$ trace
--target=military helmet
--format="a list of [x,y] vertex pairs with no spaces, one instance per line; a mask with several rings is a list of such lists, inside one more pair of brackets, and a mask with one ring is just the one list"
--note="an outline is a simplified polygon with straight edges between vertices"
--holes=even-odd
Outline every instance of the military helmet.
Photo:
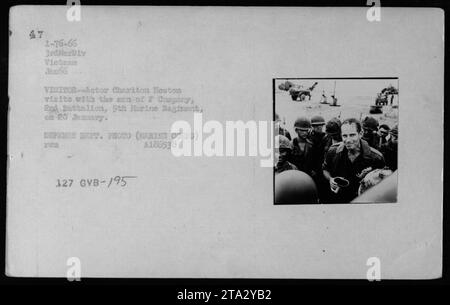
[[307,130],[311,128],[311,123],[309,119],[305,117],[300,117],[298,118],[297,118],[294,124],[294,129]]
[[305,204],[318,203],[318,197],[317,188],[313,180],[310,176],[303,172],[298,170],[287,170],[275,176],[275,204],[297,204],[301,203]]
[[377,120],[375,118],[368,116],[367,118],[366,116],[362,123],[362,127],[365,129],[369,129],[373,131],[377,130],[378,126],[379,125]]
[[341,126],[341,123],[339,119],[335,118],[329,120],[326,125],[326,133],[331,135],[338,134],[342,131],[340,130]]
[[325,125],[325,121],[323,117],[318,115],[311,117],[311,125],[314,126]]
[[291,150],[293,149],[293,145],[292,144],[287,137],[286,137],[282,135],[277,135],[275,138],[275,148],[285,149],[289,149]]

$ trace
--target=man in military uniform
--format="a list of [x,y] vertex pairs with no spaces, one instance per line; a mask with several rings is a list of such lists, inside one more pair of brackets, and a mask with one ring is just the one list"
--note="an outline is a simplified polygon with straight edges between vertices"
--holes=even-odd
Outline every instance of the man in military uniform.
[[378,137],[379,141],[378,143],[378,147],[380,147],[384,144],[388,142],[390,138],[390,134],[389,133],[390,129],[388,125],[384,124],[383,124],[379,126],[378,131]]
[[287,170],[297,170],[297,167],[288,161],[291,156],[293,148],[292,144],[287,137],[278,134],[275,138],[276,147],[275,145],[275,173],[277,174]]
[[331,118],[327,123],[325,128],[326,134],[325,144],[324,148],[324,152],[325,154],[332,145],[338,143],[342,141],[341,132],[341,121],[337,118]]
[[308,136],[311,126],[310,120],[305,117],[299,117],[294,124],[294,129],[297,135],[297,137],[293,139],[292,143],[293,145],[293,153],[290,162],[294,164],[298,169],[306,173],[311,176],[314,176],[313,169],[313,144],[308,138]]
[[318,115],[311,117],[311,124],[312,128],[310,134],[309,133],[309,138],[313,143],[322,141],[325,135],[323,128],[325,125],[325,121],[323,117]]
[[[341,131],[341,121],[337,118],[332,118],[326,123],[325,130],[326,134],[325,138],[323,151],[321,161],[322,159],[321,169],[322,167],[323,161],[330,147],[335,144],[342,142]],[[319,191],[319,195],[321,203],[328,203],[332,202],[334,197],[334,193],[330,189],[329,181],[325,178],[321,170],[321,177],[317,183],[316,181]]]
[[385,159],[386,165],[387,167],[393,171],[397,170],[398,164],[398,127],[396,124],[390,131],[390,138],[388,142],[384,144],[380,147],[380,151],[383,155]]
[[311,118],[311,124],[312,128],[310,133],[307,138],[313,143],[314,157],[314,166],[313,170],[317,173],[321,172],[321,168],[323,161],[325,150],[324,152],[326,141],[326,134],[322,131],[325,124],[325,121],[323,117],[316,115]]
[[379,147],[379,137],[377,133],[379,124],[377,120],[374,118],[369,116],[364,119],[362,123],[362,127],[364,132],[363,134],[363,138],[369,145],[370,146],[376,149],[380,148]]
[[[359,121],[352,118],[344,121],[341,127],[341,131],[343,142],[332,145],[326,155],[323,167],[323,173],[325,178],[329,181],[330,189],[335,192],[333,200],[337,203],[346,203],[357,197],[358,193],[359,184],[366,174],[376,168],[383,168],[385,164],[384,159],[381,153],[368,145],[366,141],[361,138],[363,134],[361,125]],[[350,183],[345,187],[340,187],[337,182],[337,176],[345,179]]]
[[312,128],[308,137],[308,138],[313,144],[312,171],[313,179],[316,184],[319,191],[319,196],[323,197],[324,192],[328,187],[328,183],[323,176],[322,171],[322,166],[324,158],[326,141],[326,135],[323,130],[323,128],[325,125],[325,121],[323,117],[316,115],[311,118],[311,124]]

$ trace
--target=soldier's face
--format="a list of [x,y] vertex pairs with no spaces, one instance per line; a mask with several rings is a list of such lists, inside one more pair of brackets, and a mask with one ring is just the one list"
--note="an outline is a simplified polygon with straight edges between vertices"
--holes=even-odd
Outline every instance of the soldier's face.
[[299,138],[306,139],[308,135],[308,131],[309,130],[305,129],[296,128],[295,130]]
[[363,128],[363,133],[364,137],[369,138],[373,135],[373,131],[369,128]]
[[389,133],[389,131],[383,128],[380,128],[378,134],[382,137],[387,137]]
[[323,125],[314,125],[313,128],[314,132],[317,133],[323,133]]
[[286,159],[286,158],[290,152],[290,150],[289,149],[281,148],[275,148],[274,151],[274,159],[275,165],[281,160],[285,161]]
[[343,124],[341,128],[342,133],[342,137],[344,144],[348,150],[354,150],[360,147],[360,140],[362,136],[362,132],[358,132],[357,130],[357,126],[354,124]]
[[280,154],[279,148],[274,148],[274,165],[278,165],[277,164],[279,160]]

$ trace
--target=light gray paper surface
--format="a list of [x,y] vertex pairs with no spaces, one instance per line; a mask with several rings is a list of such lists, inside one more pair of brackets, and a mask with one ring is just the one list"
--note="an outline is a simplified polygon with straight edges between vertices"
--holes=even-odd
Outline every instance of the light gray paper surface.
[[[66,277],[68,257],[78,257],[81,263],[81,277],[294,278],[366,278],[368,257],[380,258],[382,279],[405,278],[436,278],[442,274],[442,217],[444,13],[437,9],[381,8],[381,22],[369,22],[366,18],[367,8],[226,8],[192,7],[115,7],[81,6],[81,22],[67,22],[65,6],[17,6],[10,10],[9,106],[6,273],[10,276],[45,277]],[[197,106],[202,109],[203,121],[271,121],[273,113],[272,79],[287,77],[382,77],[398,77],[400,90],[399,135],[398,204],[307,205],[275,206],[273,202],[273,168],[260,166],[260,157],[176,157],[150,140],[136,140],[137,133],[168,133],[173,122],[179,120],[193,121],[193,111],[170,107],[163,111],[163,106]],[[139,97],[144,99],[143,105],[160,107],[158,111],[119,111],[138,103]],[[61,112],[62,106],[105,106],[94,111],[70,111],[67,118]],[[45,87],[76,87],[79,93],[49,92]],[[114,88],[148,88],[149,92],[111,93]],[[159,95],[165,98],[190,98],[185,105],[158,100]],[[80,139],[80,133],[97,133],[102,139]],[[96,116],[84,121],[73,114]],[[65,98],[79,96],[78,102],[64,102]],[[120,97],[132,97],[134,102],[116,101]],[[100,180],[99,186],[83,184]],[[71,179],[72,186],[60,186]],[[102,96],[117,102],[101,101]],[[63,63],[49,60],[73,61]],[[66,138],[75,133],[75,139]]]

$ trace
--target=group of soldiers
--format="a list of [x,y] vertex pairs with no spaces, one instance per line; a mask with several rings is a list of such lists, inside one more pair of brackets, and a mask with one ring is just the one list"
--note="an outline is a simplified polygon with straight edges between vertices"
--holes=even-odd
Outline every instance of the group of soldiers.
[[[299,170],[309,175],[316,184],[318,196],[318,201],[322,203],[344,203],[352,201],[363,191],[397,170],[397,155],[398,129],[397,125],[390,127],[384,123],[380,125],[374,117],[367,117],[362,121],[352,118],[342,121],[336,117],[326,122],[322,116],[314,116],[310,119],[305,117],[300,117],[293,123],[296,135],[293,139],[289,133],[282,125],[277,114],[275,118],[276,126],[276,152],[275,175],[288,170]],[[376,182],[367,181],[368,177],[376,177]]]

